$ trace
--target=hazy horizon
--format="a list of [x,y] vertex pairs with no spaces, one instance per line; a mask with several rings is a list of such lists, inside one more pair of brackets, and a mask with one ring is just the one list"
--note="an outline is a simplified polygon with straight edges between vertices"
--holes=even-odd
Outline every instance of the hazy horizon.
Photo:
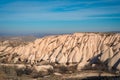
[[63,33],[84,32],[99,32],[116,31],[120,31],[120,1],[118,0],[0,0],[0,33],[13,34],[13,33],[18,34],[38,33],[56,33],[54,34]]

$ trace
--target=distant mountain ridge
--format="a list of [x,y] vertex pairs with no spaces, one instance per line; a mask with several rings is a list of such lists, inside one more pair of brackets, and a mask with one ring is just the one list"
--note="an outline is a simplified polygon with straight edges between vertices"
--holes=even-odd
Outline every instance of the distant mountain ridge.
[[[39,38],[42,37],[50,35],[59,35],[59,33],[0,33],[0,37],[10,37],[23,36],[34,36]],[[64,32],[63,34],[65,34]]]
[[[6,33],[2,32],[4,33],[0,32],[0,38],[2,36],[6,37],[5,36],[11,37],[9,36],[34,36],[40,38],[45,36],[54,35],[67,34],[71,34],[69,33],[42,33],[38,32],[30,33]],[[100,33],[120,33],[120,31],[107,31],[105,32],[99,32]],[[94,33],[94,32],[89,32],[90,33]],[[83,32],[83,33],[87,33],[87,32]],[[95,34],[96,33],[97,33],[96,31]]]

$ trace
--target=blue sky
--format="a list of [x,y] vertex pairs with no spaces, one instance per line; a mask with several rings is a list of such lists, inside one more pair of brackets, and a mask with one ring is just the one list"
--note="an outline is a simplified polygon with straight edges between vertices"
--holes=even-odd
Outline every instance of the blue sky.
[[120,0],[0,0],[0,32],[5,33],[32,33],[36,32],[43,33],[64,33],[83,32],[97,32],[112,31],[120,31]]

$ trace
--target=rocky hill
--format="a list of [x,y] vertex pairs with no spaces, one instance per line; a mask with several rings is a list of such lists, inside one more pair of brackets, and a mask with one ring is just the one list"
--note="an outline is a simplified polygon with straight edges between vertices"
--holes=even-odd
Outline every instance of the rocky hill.
[[118,70],[120,71],[120,34],[114,33],[115,34],[109,33],[76,33],[72,34],[69,34],[53,36],[48,36],[41,38],[34,40],[36,41],[24,43],[24,42],[13,41],[9,40],[1,41],[0,44],[0,62],[3,63],[20,63],[37,64],[42,63],[40,62],[45,61],[49,63],[64,64],[69,65],[73,64],[77,64],[77,69],[79,70],[83,68],[88,64],[93,66],[98,64],[101,63],[105,64],[109,69],[113,69]]

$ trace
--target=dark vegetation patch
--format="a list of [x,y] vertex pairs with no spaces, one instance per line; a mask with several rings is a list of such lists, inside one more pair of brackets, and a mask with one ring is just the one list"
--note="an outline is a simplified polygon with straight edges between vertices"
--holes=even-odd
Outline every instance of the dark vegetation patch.
[[77,65],[70,65],[72,66],[66,65],[62,65],[58,64],[60,65],[54,66],[54,72],[58,72],[64,74],[69,74],[73,73],[77,71]]
[[[10,80],[8,79],[15,80],[26,80],[30,79],[45,80],[119,80],[120,78],[119,76],[111,77],[107,76],[109,77],[105,76],[101,77],[102,76],[97,77],[93,76],[94,77],[88,77],[83,79],[79,78],[62,78],[64,77],[63,76],[70,75],[74,76],[76,74],[81,74],[81,72],[77,71],[77,68],[76,70],[77,65],[63,65],[57,64],[57,66],[54,62],[54,65],[52,62],[52,66],[54,67],[54,70],[42,71],[36,72],[38,71],[33,70],[31,67],[27,67],[23,69],[24,68],[20,69],[16,69],[16,67],[12,66],[0,66],[0,80],[7,80],[5,79]],[[107,72],[107,70],[106,65],[105,65],[101,63],[100,65],[97,65],[93,67],[89,65],[86,65],[82,71],[84,72],[85,71],[90,70],[95,71],[95,70],[99,72]],[[55,72],[62,74],[63,75],[60,75],[63,77],[58,76],[54,75]]]
[[70,78],[64,80],[120,80],[120,76],[102,76],[96,77],[98,76],[94,76],[90,77],[87,77],[82,79],[80,78]]

